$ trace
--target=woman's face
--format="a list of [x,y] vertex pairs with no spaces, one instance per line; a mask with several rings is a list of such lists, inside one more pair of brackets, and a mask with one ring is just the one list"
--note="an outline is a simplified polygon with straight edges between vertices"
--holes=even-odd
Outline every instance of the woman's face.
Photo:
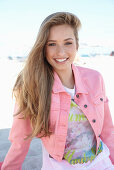
[[50,28],[49,35],[46,45],[46,58],[48,62],[53,68],[57,73],[58,73],[63,70],[66,71],[71,71],[71,64],[73,63],[76,53],[77,50],[76,41],[74,34],[73,28],[70,26],[65,24],[63,25],[53,26]]

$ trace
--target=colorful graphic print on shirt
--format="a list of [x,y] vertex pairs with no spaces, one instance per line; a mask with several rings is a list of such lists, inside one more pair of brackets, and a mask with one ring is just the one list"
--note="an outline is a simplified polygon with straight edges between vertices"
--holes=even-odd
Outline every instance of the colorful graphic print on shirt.
[[[94,132],[88,120],[84,114],[81,110],[79,106],[72,100],[71,99],[70,114],[69,112],[68,127],[67,136],[66,141],[64,153],[64,159],[65,159],[71,164],[82,163],[86,162],[91,161],[96,157],[96,140]],[[99,153],[103,150],[103,146],[101,141],[98,152]]]

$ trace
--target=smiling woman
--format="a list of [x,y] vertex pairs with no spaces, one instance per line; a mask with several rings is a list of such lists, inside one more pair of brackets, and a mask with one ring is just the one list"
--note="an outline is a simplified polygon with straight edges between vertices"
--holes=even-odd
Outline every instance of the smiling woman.
[[36,41],[29,55],[24,68],[17,78],[13,91],[16,98],[16,102],[14,112],[14,119],[11,131],[9,137],[12,143],[2,166],[2,170],[21,170],[22,165],[29,148],[31,140],[35,137],[40,138],[42,142],[43,160],[42,170],[80,170],[99,170],[114,170],[114,147],[113,143],[114,139],[114,128],[108,104],[108,99],[106,96],[104,82],[100,73],[94,70],[73,65],[73,62],[78,49],[78,31],[81,25],[81,23],[77,16],[71,13],[65,12],[58,12],[53,14],[52,14],[45,19],[41,25]]
[[[73,77],[71,77],[72,73],[72,70],[71,66],[73,62],[76,55],[77,47],[76,43],[76,39],[75,37],[73,28],[69,25],[65,24],[62,25],[54,26],[50,28],[50,30],[46,46],[46,58],[48,62],[53,68],[59,76],[62,81],[63,85],[68,86],[66,87],[73,88],[74,86]],[[66,76],[70,78],[67,81],[71,82],[71,78],[72,79],[72,83],[68,84],[67,83],[65,80],[66,80]]]

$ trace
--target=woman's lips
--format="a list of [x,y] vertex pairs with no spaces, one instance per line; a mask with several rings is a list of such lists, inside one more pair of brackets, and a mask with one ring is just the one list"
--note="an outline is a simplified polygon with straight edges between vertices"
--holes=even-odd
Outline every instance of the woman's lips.
[[55,61],[61,63],[65,62],[68,58],[63,58],[59,59],[55,59]]

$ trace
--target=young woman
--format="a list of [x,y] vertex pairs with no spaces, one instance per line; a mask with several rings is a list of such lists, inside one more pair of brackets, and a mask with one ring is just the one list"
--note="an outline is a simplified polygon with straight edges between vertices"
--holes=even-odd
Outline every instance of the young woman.
[[16,101],[14,113],[14,119],[9,138],[11,140],[12,144],[7,154],[1,169],[4,170],[20,170],[23,162],[28,151],[30,143],[33,137],[38,137],[42,139],[43,161],[42,170],[86,170],[84,169],[91,170],[114,170],[114,128],[108,105],[108,100],[105,93],[105,89],[103,79],[100,73],[94,70],[77,66],[74,66],[73,62],[78,49],[78,31],[81,25],[80,20],[73,14],[66,12],[57,12],[47,17],[41,25],[37,39],[28,57],[28,59],[24,68],[19,75],[15,84],[13,92],[16,98]]

